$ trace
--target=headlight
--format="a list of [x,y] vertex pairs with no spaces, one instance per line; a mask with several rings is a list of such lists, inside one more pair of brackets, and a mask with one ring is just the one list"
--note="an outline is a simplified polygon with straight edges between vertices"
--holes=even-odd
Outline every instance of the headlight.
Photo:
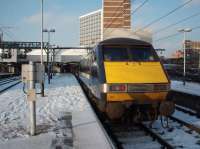
[[109,91],[112,92],[126,92],[127,90],[127,85],[125,84],[113,84],[109,85]]

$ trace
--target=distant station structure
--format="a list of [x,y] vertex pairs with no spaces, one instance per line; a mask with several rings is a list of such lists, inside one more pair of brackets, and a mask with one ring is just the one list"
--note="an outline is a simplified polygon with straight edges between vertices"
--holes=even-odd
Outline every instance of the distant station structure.
[[[0,66],[0,72],[16,73],[17,74],[21,72],[21,64],[26,63],[28,63],[27,54],[29,52],[35,49],[36,49],[40,48],[41,44],[40,42],[19,42],[5,41],[1,41],[0,43],[0,47],[1,51],[0,58],[1,65]],[[47,43],[44,43],[44,49],[48,47]]]
[[[37,49],[41,47],[41,43],[39,42],[12,42],[4,41],[0,43],[0,47],[2,51],[1,52],[1,62],[12,62],[16,63],[25,62],[27,61],[27,53],[33,50],[33,49]],[[48,48],[48,44],[46,43],[45,42],[43,46],[45,50],[46,49]]]
[[[185,43],[186,53],[186,68],[189,69],[194,69],[199,70],[200,73],[200,41],[195,41],[187,40],[182,44],[182,48],[183,47]],[[183,50],[179,50],[175,51],[172,55],[172,58],[168,58],[167,61],[167,63],[182,65],[183,65],[183,59],[184,55]]]
[[[2,41],[0,44],[1,53],[0,60],[1,63],[0,68],[0,72],[16,73],[20,73],[21,71],[21,64],[24,64],[29,62],[30,61],[39,63],[41,59],[41,43],[39,42],[14,42]],[[60,46],[53,47],[49,47],[48,42],[44,42],[43,45],[43,56],[44,62],[47,68],[47,63],[49,63],[53,67],[53,71],[56,72],[63,72],[66,66],[67,68],[69,63],[75,63],[79,62],[82,56],[86,53],[87,53],[87,49],[90,49],[90,47],[58,47]],[[47,50],[51,50],[50,55],[47,54]]]
[[[87,49],[90,49],[90,47],[55,47],[51,49],[53,50],[53,52],[50,56],[50,62],[53,68],[53,71],[56,72],[64,72],[67,70],[71,71],[69,67],[70,64],[78,64],[82,57],[83,56],[87,54]],[[30,61],[36,62],[40,62],[40,49],[37,49],[32,51],[27,54],[27,59]],[[46,64],[47,61],[47,55],[45,51],[43,53],[43,59]]]

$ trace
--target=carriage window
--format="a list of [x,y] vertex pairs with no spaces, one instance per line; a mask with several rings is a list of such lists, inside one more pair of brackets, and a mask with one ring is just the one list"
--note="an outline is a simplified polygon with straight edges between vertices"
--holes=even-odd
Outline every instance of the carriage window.
[[136,61],[158,61],[158,59],[156,55],[153,50],[154,49],[146,48],[139,48],[135,47],[137,48],[130,48],[129,52],[130,51],[131,60]]
[[107,61],[127,61],[128,59],[128,55],[127,48],[115,47],[106,47],[103,49],[104,55],[104,60]]

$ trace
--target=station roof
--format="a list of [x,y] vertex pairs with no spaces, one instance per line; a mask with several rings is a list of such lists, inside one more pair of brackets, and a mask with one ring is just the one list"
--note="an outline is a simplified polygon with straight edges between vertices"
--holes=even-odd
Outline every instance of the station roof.
[[[61,55],[62,56],[67,55],[65,56],[70,55],[76,56],[77,55],[78,56],[87,54],[87,50],[85,49],[63,49],[61,50],[56,50],[57,55]],[[41,55],[41,50],[39,49],[35,49],[37,50],[32,50],[32,51],[27,54],[29,55]],[[43,51],[43,55],[46,55],[46,53],[44,49]]]

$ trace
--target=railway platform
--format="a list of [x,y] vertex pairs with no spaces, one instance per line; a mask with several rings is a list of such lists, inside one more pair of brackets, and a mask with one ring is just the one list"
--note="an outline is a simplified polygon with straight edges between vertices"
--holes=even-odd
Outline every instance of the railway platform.
[[173,98],[172,100],[177,104],[175,105],[180,105],[180,106],[188,108],[194,111],[199,114],[200,114],[200,85],[199,83],[187,82],[186,83],[184,86],[182,81],[172,81],[171,88]]
[[172,91],[174,91],[188,94],[198,96],[200,96],[200,84],[198,83],[186,82],[185,86],[184,86],[182,81],[177,81],[173,80],[171,83],[171,87]]
[[87,99],[82,90],[76,79],[73,75],[69,74],[63,75],[56,75],[49,86],[46,82],[45,97],[38,96],[36,103],[37,127],[37,135],[31,137],[28,135],[27,122],[28,107],[27,103],[26,98],[22,90],[22,83],[15,86],[0,95],[1,100],[0,105],[0,122],[1,126],[0,131],[0,149],[46,149],[65,149],[63,148],[98,149],[103,148],[108,149],[112,148],[112,144],[109,141],[109,139],[87,100]]
[[78,149],[113,149],[114,147],[113,145],[99,121],[89,104],[88,106],[85,110],[77,112],[73,112],[72,117],[72,122],[74,135],[74,147]]

